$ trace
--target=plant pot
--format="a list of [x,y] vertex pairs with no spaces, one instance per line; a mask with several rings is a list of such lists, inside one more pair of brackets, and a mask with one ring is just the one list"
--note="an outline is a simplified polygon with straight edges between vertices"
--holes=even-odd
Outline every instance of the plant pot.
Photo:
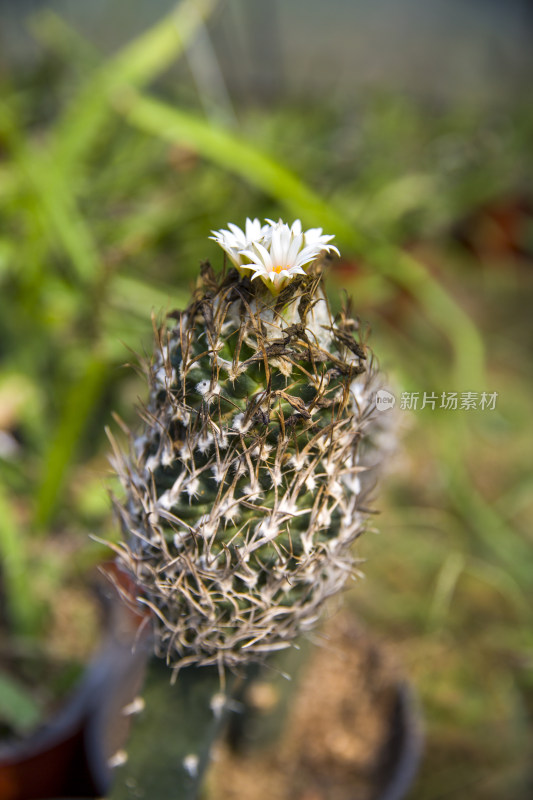
[[377,772],[376,785],[377,794],[375,800],[402,800],[407,794],[417,773],[421,757],[423,741],[421,721],[419,707],[410,685],[406,682],[399,682],[396,688],[396,696],[391,711],[388,729],[390,734],[384,743],[380,758],[381,764]]
[[104,796],[109,790],[112,781],[113,757],[123,745],[127,737],[129,722],[123,711],[132,701],[142,685],[146,661],[150,650],[148,626],[142,624],[142,618],[132,612],[130,607],[119,598],[117,590],[110,588],[105,594],[104,602],[108,624],[103,643],[73,692],[48,722],[23,740],[0,742],[0,800],[44,800],[48,798],[91,798]]

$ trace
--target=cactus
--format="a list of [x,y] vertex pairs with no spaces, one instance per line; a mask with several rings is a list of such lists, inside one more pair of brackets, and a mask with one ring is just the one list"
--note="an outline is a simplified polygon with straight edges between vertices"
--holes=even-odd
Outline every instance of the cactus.
[[125,501],[115,501],[124,535],[118,558],[136,578],[140,601],[154,612],[156,650],[176,672],[183,667],[213,666],[234,669],[292,645],[298,635],[314,627],[326,600],[341,590],[355,569],[351,545],[364,529],[366,514],[362,476],[368,464],[362,454],[371,440],[376,372],[359,335],[359,326],[346,309],[333,318],[324,291],[322,268],[334,246],[320,228],[303,232],[298,220],[291,226],[282,222],[247,220],[244,232],[235,226],[212,233],[234,265],[217,277],[209,263],[205,263],[188,309],[171,313],[156,333],[156,355],[144,366],[150,388],[148,405],[141,411],[142,427],[127,453],[115,448],[115,465],[125,491]]

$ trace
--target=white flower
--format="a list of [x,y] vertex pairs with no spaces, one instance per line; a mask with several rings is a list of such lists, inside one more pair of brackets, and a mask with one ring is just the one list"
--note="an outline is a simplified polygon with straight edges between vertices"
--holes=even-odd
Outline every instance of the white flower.
[[256,241],[262,240],[267,232],[269,227],[268,225],[261,225],[260,220],[256,218],[252,220],[247,217],[244,231],[236,225],[232,223],[228,223],[229,230],[225,229],[221,229],[217,231],[212,231],[213,236],[209,237],[218,243],[225,251],[236,267],[240,267],[243,263],[243,259],[241,254],[243,250],[249,247]]
[[339,255],[338,249],[330,243],[334,236],[321,233],[323,228],[313,228],[303,232],[299,218],[289,225],[281,220],[275,221],[268,219],[263,226],[257,218],[253,220],[247,218],[244,232],[232,223],[228,223],[229,230],[212,231],[212,237],[224,250],[241,273],[245,270],[253,270],[252,280],[259,277],[271,291],[277,294],[287,282],[297,275],[305,275],[304,266],[312,262],[323,252],[334,252]]
[[304,266],[314,261],[322,252],[337,249],[327,243],[332,237],[322,235],[321,229],[312,229],[309,244],[307,240],[307,232],[302,232],[300,220],[296,220],[291,227],[281,221],[277,223],[270,221],[270,228],[265,235],[262,242],[258,241],[253,242],[251,247],[244,249],[240,252],[251,262],[242,264],[243,269],[253,269],[252,280],[258,277],[262,279],[264,283],[275,291],[279,291],[287,281],[299,274],[305,275]]

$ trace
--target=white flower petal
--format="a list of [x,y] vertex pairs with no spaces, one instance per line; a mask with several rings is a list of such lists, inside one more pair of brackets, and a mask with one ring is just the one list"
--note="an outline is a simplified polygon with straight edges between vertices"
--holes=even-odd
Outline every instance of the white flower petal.
[[273,267],[273,263],[271,255],[267,249],[259,242],[254,243],[254,248],[257,252],[255,259],[255,263],[262,264],[268,269],[271,270]]

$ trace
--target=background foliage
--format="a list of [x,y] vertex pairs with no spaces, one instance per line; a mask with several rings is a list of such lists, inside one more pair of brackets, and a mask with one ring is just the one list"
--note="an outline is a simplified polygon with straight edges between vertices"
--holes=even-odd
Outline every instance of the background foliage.
[[499,392],[495,411],[398,411],[401,440],[380,495],[379,536],[368,534],[360,546],[367,578],[346,595],[353,610],[392,644],[419,693],[426,717],[427,755],[413,797],[526,798],[531,790],[532,635],[530,627],[532,471],[530,312],[532,296],[531,109],[515,104],[480,118],[477,109],[432,107],[399,94],[361,91],[357,108],[303,101],[242,109],[232,125],[217,124],[202,114],[202,97],[165,79],[165,69],[180,57],[199,24],[216,6],[212,0],[193,5],[186,0],[165,19],[105,62],[74,30],[49,13],[34,26],[47,54],[39,69],[0,74],[0,532],[3,649],[8,636],[37,638],[80,658],[86,651],[95,623],[78,593],[88,569],[106,555],[88,534],[108,539],[117,535],[109,513],[106,425],[113,425],[112,410],[132,425],[141,384],[134,370],[123,365],[151,346],[150,314],[185,305],[201,259],[223,262],[208,232],[248,216],[301,218],[305,225],[320,225],[335,234],[344,257],[329,276],[332,301],[338,303],[342,289],[353,295],[356,311],[372,328],[370,340],[396,392]]

